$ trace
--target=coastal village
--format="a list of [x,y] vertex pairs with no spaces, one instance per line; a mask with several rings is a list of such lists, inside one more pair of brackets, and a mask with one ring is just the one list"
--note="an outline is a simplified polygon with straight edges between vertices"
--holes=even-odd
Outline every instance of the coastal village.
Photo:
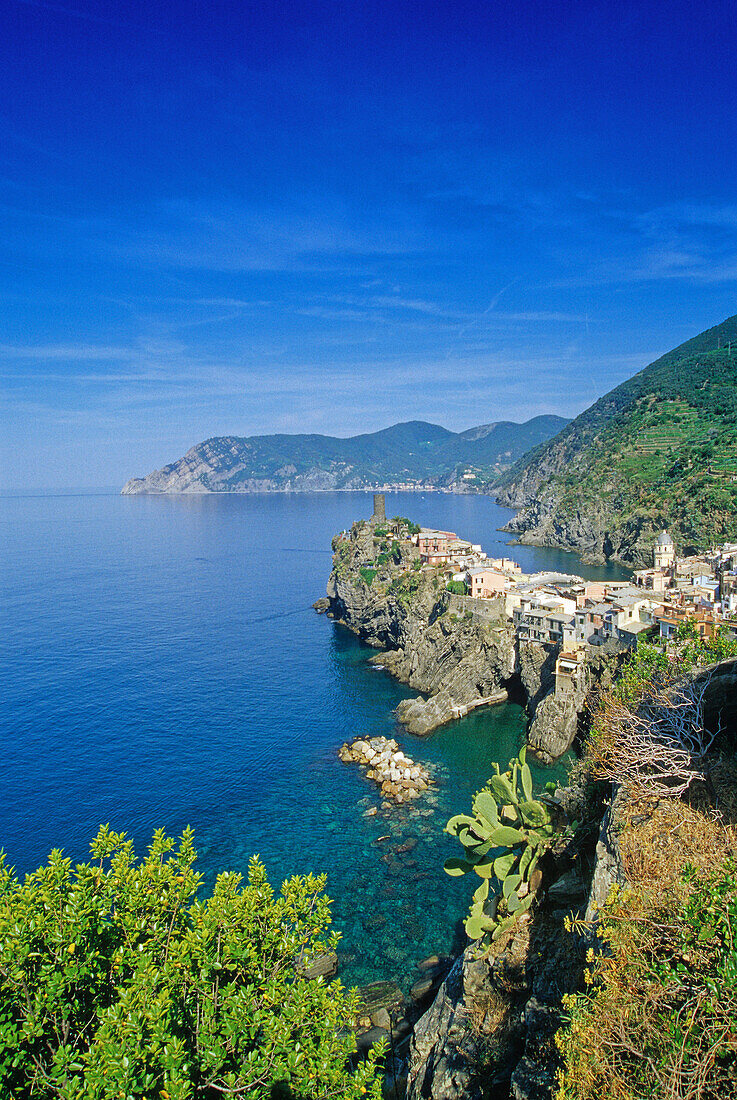
[[684,622],[693,622],[701,637],[710,638],[720,625],[737,630],[737,543],[728,543],[697,555],[680,557],[668,531],[662,531],[654,542],[652,567],[635,571],[630,581],[586,580],[574,574],[550,573],[524,574],[519,564],[509,557],[491,558],[477,545],[451,531],[426,528],[410,531],[404,521],[386,520],[383,494],[375,494],[372,526],[409,540],[419,549],[423,568],[439,571],[456,606],[481,618],[503,618],[512,623],[517,640],[558,647],[556,666],[556,693],[562,693],[575,683],[586,661],[602,649],[636,648],[640,640],[673,639]]

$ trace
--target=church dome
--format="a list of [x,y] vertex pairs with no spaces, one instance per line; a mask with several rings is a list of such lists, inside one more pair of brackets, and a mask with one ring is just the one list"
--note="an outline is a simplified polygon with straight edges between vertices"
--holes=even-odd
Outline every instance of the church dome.
[[672,548],[674,544],[670,536],[666,530],[663,530],[658,537],[655,544],[656,548]]

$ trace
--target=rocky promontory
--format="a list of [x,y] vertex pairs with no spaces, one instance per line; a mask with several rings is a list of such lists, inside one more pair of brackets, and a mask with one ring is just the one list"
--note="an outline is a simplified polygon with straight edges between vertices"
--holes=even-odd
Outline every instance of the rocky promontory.
[[495,623],[477,623],[470,617],[453,609],[441,575],[433,566],[423,566],[418,549],[408,540],[375,533],[377,529],[367,522],[357,522],[348,532],[333,539],[333,567],[327,586],[330,616],[344,624],[370,645],[386,650],[372,660],[423,696],[400,704],[396,714],[411,732],[423,735],[479,706],[507,699],[517,668],[512,626],[500,617]]
[[399,704],[395,714],[411,733],[423,735],[478,708],[513,699],[525,704],[530,720],[528,745],[541,761],[550,762],[569,749],[585,720],[588,698],[607,677],[615,655],[604,653],[588,664],[574,692],[562,696],[555,693],[556,646],[534,642],[517,642],[511,621],[504,614],[503,601],[486,600],[482,615],[470,612],[463,600],[446,591],[444,576],[436,567],[422,563],[418,548],[409,540],[361,520],[333,540],[333,566],[327,586],[327,607],[321,599],[315,606],[382,651],[369,660],[420,694]]

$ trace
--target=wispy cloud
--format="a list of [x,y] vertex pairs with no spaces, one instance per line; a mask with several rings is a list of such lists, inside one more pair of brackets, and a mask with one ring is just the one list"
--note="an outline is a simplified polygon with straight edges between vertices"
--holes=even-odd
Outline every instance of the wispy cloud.
[[58,361],[103,361],[127,359],[131,357],[131,349],[127,347],[88,344],[48,345],[12,345],[2,344],[0,348],[0,358],[8,360],[37,360],[41,362]]

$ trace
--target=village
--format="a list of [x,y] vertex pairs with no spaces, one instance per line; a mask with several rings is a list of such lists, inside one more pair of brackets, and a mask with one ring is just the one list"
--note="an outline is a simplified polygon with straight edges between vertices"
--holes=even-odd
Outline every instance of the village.
[[[630,581],[586,580],[574,574],[554,573],[524,574],[519,564],[509,557],[491,558],[477,545],[451,531],[423,528],[412,531],[400,523],[394,534],[410,539],[419,550],[423,566],[432,567],[444,577],[446,590],[459,608],[483,618],[511,621],[517,641],[557,646],[556,689],[557,694],[575,684],[586,661],[598,651],[636,647],[642,640],[673,639],[682,623],[692,622],[701,637],[711,638],[720,625],[737,631],[737,543],[728,543],[699,555],[679,557],[668,531],[662,531],[653,545],[653,567],[636,571]],[[383,494],[376,494],[372,524],[394,527],[383,515]]]

